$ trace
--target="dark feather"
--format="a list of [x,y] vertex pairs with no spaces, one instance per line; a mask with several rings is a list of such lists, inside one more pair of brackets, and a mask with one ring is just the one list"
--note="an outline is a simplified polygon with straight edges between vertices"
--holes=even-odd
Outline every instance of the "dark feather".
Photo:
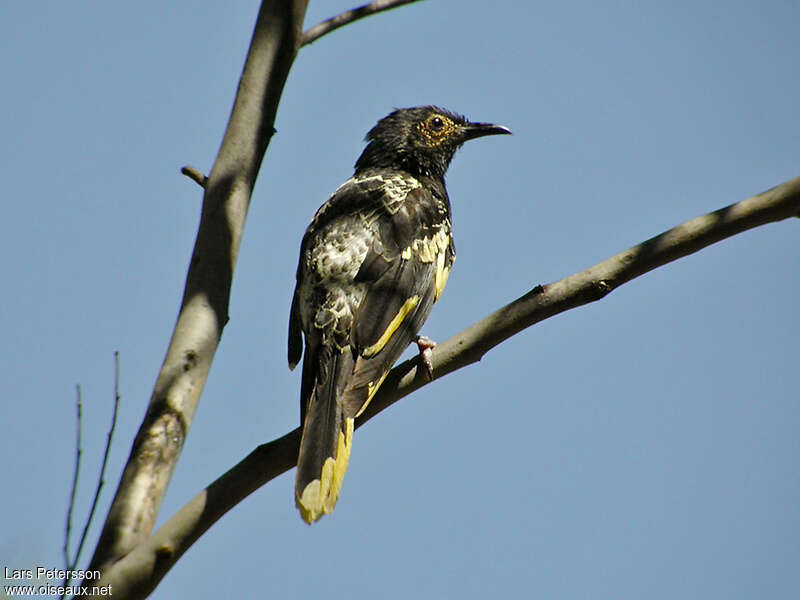
[[290,313],[288,339],[288,357],[289,367],[293,370],[300,360],[302,356],[303,350],[302,325],[298,311],[298,304],[297,294],[294,292]]

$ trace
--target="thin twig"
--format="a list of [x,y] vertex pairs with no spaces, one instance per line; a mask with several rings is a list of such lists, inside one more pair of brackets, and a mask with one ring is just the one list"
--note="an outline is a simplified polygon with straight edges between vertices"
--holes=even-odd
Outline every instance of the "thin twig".
[[207,178],[203,173],[191,166],[187,165],[181,168],[181,173],[188,177],[197,183],[203,188],[206,188]]
[[[82,405],[81,388],[80,384],[76,384],[77,403],[77,441],[76,445],[77,447],[74,472],[66,523],[65,539],[63,551],[66,570],[71,570],[78,560],[71,562],[69,555],[69,545],[71,536],[72,520],[76,497],[77,486],[79,478],[82,451],[81,442]],[[66,587],[67,583],[65,579],[64,586]]]
[[105,482],[104,477],[107,466],[111,446],[117,420],[118,410],[121,397],[119,390],[119,352],[115,350],[114,355],[115,366],[114,385],[114,407],[110,427],[108,433],[97,487],[94,496],[91,508],[84,528],[81,537],[77,551],[75,564],[81,552],[87,536],[99,499],[102,488]]
[[[88,534],[96,509],[102,488],[105,482],[104,478],[113,437],[117,420],[119,402],[121,398],[119,390],[119,352],[115,350],[114,355],[115,366],[114,383],[114,405],[110,427],[107,433],[107,438],[97,486],[89,513],[81,535],[74,559],[70,562],[66,542],[65,546],[66,569],[68,573],[75,570]],[[75,490],[77,483],[81,450],[80,446],[81,396],[80,386],[78,386],[78,458],[76,462],[76,472],[73,484],[72,498],[67,525],[67,540],[69,540],[71,525],[71,515],[75,497]],[[63,587],[68,587],[72,579],[68,576],[64,578]]]
[[404,5],[419,1],[420,0],[375,0],[375,1],[347,11],[323,21],[304,32],[301,41],[301,47],[312,43],[321,37],[343,26],[376,13],[389,10]]

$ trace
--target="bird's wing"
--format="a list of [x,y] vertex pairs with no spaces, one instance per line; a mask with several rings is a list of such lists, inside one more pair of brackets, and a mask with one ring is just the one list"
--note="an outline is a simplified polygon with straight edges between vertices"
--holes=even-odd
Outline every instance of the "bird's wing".
[[393,365],[417,335],[430,313],[435,299],[434,276],[434,265],[401,260],[376,283],[376,288],[369,291],[361,307],[353,332],[357,344],[358,352],[352,374],[344,391],[345,414],[356,417],[365,409]]
[[[298,364],[303,354],[303,337],[298,292],[304,276],[303,260],[310,246],[323,231],[336,222],[350,221],[351,228],[367,227],[369,223],[374,223],[376,214],[382,211],[391,211],[404,200],[406,193],[410,190],[421,186],[415,178],[397,176],[393,177],[376,173],[368,173],[365,175],[352,177],[342,184],[317,211],[305,232],[301,245],[299,262],[296,274],[296,284],[291,306],[288,336],[288,361],[291,370]],[[364,234],[370,234],[365,228]]]
[[351,337],[357,356],[353,372],[344,393],[345,413],[354,417],[363,412],[388,372],[406,348],[416,337],[444,288],[455,255],[450,232],[449,214],[437,209],[438,204],[431,190],[422,187],[409,191],[405,201],[394,211],[383,211],[378,217],[376,238],[360,268],[355,280],[367,283],[366,293],[355,315]]

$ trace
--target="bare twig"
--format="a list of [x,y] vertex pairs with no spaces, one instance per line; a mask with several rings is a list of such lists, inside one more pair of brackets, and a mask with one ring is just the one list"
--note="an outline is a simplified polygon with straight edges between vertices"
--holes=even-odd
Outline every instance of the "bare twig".
[[[565,311],[600,299],[619,286],[658,267],[698,251],[714,243],[760,225],[792,217],[800,211],[800,176],[761,194],[689,221],[608,259],[586,270],[544,286],[539,286],[438,346],[431,355],[436,379],[479,360],[492,348],[531,325]],[[197,539],[232,507],[267,482],[295,466],[300,438],[299,428],[271,442],[262,445],[192,499],[144,542],[104,573],[99,585],[113,585],[115,598],[142,598],[153,589],[174,564]],[[430,382],[423,372],[417,373],[418,361],[415,357],[394,368],[365,412],[357,422],[358,427],[392,404]]]
[[114,355],[115,365],[114,388],[114,405],[111,422],[107,434],[107,438],[97,486],[87,520],[81,536],[75,559],[75,566],[84,544],[98,503],[102,488],[105,482],[104,478],[116,424],[120,399],[119,386],[119,352],[115,351]]
[[[76,564],[77,560],[74,562],[70,560],[69,551],[69,545],[71,536],[72,522],[72,518],[75,505],[76,495],[80,469],[82,450],[82,437],[81,433],[82,425],[82,406],[81,387],[78,383],[76,386],[77,427],[76,442],[76,457],[66,523],[65,540],[63,549],[65,565],[65,570],[70,570],[72,565]],[[64,586],[67,585],[65,581]]]
[[[88,515],[73,560],[69,558],[68,546],[71,528],[71,518],[76,492],[80,461],[81,451],[81,387],[77,385],[78,401],[78,451],[67,523],[67,540],[64,547],[65,561],[65,570],[68,572],[76,570],[96,509],[105,480],[104,477],[117,420],[119,403],[121,398],[119,390],[119,352],[115,350],[114,355],[115,366],[114,381],[114,406],[109,430],[108,433],[97,485],[90,510]],[[70,585],[71,578],[67,576],[64,580],[62,586],[66,588]]]
[[194,181],[203,188],[206,188],[207,178],[203,173],[191,166],[187,165],[181,168],[181,173],[188,177]]
[[379,12],[385,11],[408,4],[419,1],[420,0],[378,0],[350,10],[330,18],[318,24],[304,32],[301,41],[301,47],[312,43],[321,37],[337,29],[355,21]]

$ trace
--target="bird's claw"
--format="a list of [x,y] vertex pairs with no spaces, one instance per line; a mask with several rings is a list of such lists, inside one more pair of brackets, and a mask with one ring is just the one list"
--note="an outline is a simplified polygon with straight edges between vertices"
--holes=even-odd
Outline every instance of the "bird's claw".
[[431,359],[432,355],[432,349],[436,347],[436,342],[425,336],[417,336],[415,340],[419,350],[419,356],[420,362],[429,380],[433,380],[433,367]]

